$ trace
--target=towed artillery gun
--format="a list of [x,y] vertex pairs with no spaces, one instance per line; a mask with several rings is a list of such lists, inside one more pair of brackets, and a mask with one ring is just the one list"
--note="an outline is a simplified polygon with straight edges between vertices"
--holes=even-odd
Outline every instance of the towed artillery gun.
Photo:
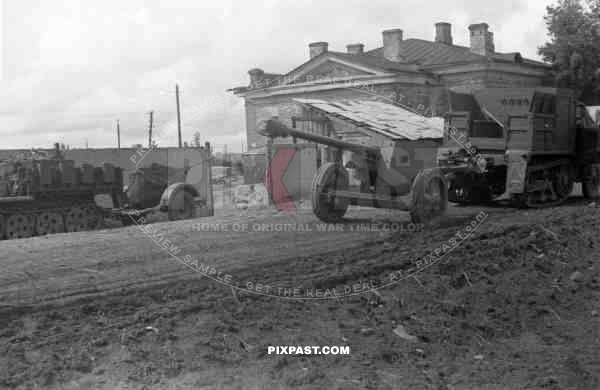
[[155,163],[147,167],[139,168],[129,176],[129,185],[124,187],[123,194],[120,204],[124,207],[112,211],[113,216],[117,216],[125,226],[140,222],[141,218],[150,213],[156,211],[167,212],[169,220],[191,219],[196,215],[196,207],[203,207],[207,205],[206,200],[199,196],[199,192],[193,185],[185,183],[186,171],[182,168],[175,168]]
[[258,132],[270,138],[287,137],[302,139],[327,146],[334,153],[333,161],[324,163],[318,170],[312,181],[312,208],[315,215],[324,222],[337,222],[342,219],[350,205],[378,208],[383,208],[409,211],[413,222],[430,225],[438,222],[447,209],[447,187],[445,178],[438,168],[421,170],[413,177],[407,177],[397,171],[395,162],[400,160],[399,149],[391,148],[384,151],[376,147],[348,142],[331,137],[300,131],[287,126],[275,118],[259,123]]
[[[198,198],[198,192],[194,186],[184,183],[183,174],[174,175],[165,167],[159,164],[137,170],[130,177],[130,187],[123,187],[123,170],[107,162],[100,166],[86,164],[76,167],[73,160],[65,159],[57,144],[55,154],[43,152],[20,153],[7,161],[0,162],[0,239],[15,239],[56,233],[95,230],[103,227],[105,218],[117,219],[127,226],[136,222],[143,216],[153,211],[162,211],[167,213],[170,220],[186,219],[195,216],[195,207],[203,200]],[[96,202],[98,196],[110,197],[112,208],[101,207]],[[170,180],[181,177],[181,181]]]
[[447,178],[449,201],[464,204],[473,204],[494,200],[511,200],[516,206],[537,208],[557,205],[565,201],[572,191],[575,182],[581,182],[584,198],[597,198],[600,194],[600,131],[581,103],[574,98],[572,91],[562,89],[540,88],[491,88],[464,94],[449,92],[450,109],[445,118],[445,132],[442,147],[438,149],[438,165]]

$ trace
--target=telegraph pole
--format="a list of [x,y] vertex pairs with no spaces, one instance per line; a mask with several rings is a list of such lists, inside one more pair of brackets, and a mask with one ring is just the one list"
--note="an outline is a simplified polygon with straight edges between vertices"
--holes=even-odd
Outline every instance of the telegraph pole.
[[119,119],[117,119],[117,136],[118,150],[120,150],[120,145],[121,147],[120,140],[120,126]]
[[176,86],[176,91],[175,89],[176,96],[177,116],[178,136],[179,149],[180,148],[182,148],[182,140],[181,127],[180,110],[179,91],[179,87],[177,83]]
[[153,122],[153,112],[152,109],[149,113],[149,149],[152,148],[152,140]]

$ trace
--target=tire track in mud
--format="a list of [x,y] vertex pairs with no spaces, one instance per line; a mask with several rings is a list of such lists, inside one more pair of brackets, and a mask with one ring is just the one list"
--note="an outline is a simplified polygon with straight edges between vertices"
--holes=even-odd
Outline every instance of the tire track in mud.
[[[401,268],[406,263],[425,255],[436,245],[455,234],[458,227],[478,213],[481,209],[458,208],[451,211],[450,217],[443,226],[433,231],[401,234],[351,231],[337,232],[237,232],[193,231],[192,226],[196,223],[218,223],[222,224],[243,223],[317,223],[310,210],[300,210],[292,214],[280,213],[269,213],[252,218],[234,216],[206,218],[186,221],[155,224],[156,230],[168,237],[180,249],[179,258],[187,255],[224,273],[229,273],[242,289],[246,282],[261,283],[270,281],[276,285],[289,287],[338,283]],[[102,231],[59,235],[4,242],[0,244],[0,253],[7,254],[0,277],[0,305],[38,305],[51,303],[62,304],[78,299],[155,288],[185,280],[197,279],[199,283],[217,283],[200,273],[190,269],[173,258],[155,243],[138,226]],[[346,224],[380,222],[409,223],[409,217],[404,215],[389,217],[373,210],[362,210],[350,213]],[[494,210],[487,210],[497,216],[513,215],[515,210]]]
[[[201,274],[188,269],[155,244],[138,226],[98,232],[88,232],[31,238],[26,240],[6,241],[1,244],[3,270],[0,276],[0,305],[24,305],[54,302],[63,303],[77,298],[111,294],[129,289],[142,289],[190,278],[202,278]],[[199,232],[192,230],[192,223],[240,223],[239,217],[217,219],[213,218],[162,224],[156,224],[156,228],[170,238],[180,249],[179,258],[188,253],[195,258],[232,275],[243,269],[256,270],[264,264],[286,264],[300,254],[305,255],[315,255],[358,247],[371,240],[376,233],[366,234],[362,232],[306,232],[302,234],[291,232]],[[269,215],[248,219],[249,223],[315,223],[314,216],[308,211],[302,210],[292,215],[288,214]],[[205,283],[216,283],[205,278]],[[248,247],[253,249],[249,256]],[[145,239],[147,243],[140,245]]]

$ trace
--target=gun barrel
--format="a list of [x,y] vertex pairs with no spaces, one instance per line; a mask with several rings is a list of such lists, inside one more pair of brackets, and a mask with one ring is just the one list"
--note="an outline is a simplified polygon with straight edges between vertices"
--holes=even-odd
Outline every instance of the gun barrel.
[[340,140],[330,137],[317,134],[304,132],[289,127],[278,120],[274,119],[270,119],[259,124],[258,128],[258,132],[263,135],[275,138],[280,137],[294,137],[321,144],[337,148],[341,150],[348,150],[358,152],[365,151],[369,153],[376,154],[380,151],[378,148],[371,146],[357,144]]

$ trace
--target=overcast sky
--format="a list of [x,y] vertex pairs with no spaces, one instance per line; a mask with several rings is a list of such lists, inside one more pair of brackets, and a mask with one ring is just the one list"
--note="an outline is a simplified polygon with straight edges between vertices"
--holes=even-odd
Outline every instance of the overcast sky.
[[[487,0],[441,1],[385,0],[285,1],[119,0],[88,1],[84,0],[0,0],[0,45],[0,122],[1,148],[47,147],[58,141],[77,147],[116,146],[115,121],[119,117],[121,125],[121,145],[147,144],[147,111],[154,110],[156,127],[164,127],[175,120],[174,85],[180,84],[184,141],[189,141],[195,131],[200,131],[204,139],[217,144],[230,144],[230,150],[239,151],[245,130],[243,101],[224,91],[228,88],[247,84],[247,70],[258,66],[268,72],[285,73],[308,59],[308,42],[327,41],[331,50],[345,51],[345,44],[363,42],[368,50],[381,46],[381,31],[388,28],[402,28],[405,38],[433,39],[435,21],[451,22],[454,43],[468,46],[468,24],[486,21],[494,33],[496,51],[520,51],[525,57],[538,58],[536,50],[546,39],[544,17],[547,0],[519,0],[491,1]],[[161,145],[177,145],[177,135],[173,132],[162,141]],[[222,101],[206,109],[206,99]]]

